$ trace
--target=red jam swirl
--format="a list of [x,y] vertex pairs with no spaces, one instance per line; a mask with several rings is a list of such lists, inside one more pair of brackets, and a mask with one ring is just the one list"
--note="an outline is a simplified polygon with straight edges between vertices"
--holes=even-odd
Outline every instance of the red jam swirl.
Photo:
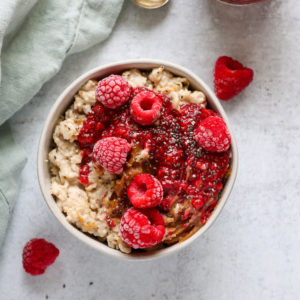
[[93,107],[82,127],[77,139],[83,156],[80,172],[80,183],[88,184],[89,163],[92,159],[92,150],[95,143],[101,138],[114,136],[126,139],[129,143],[138,144],[149,151],[149,157],[152,173],[162,184],[164,191],[164,198],[159,208],[167,213],[175,203],[180,203],[189,200],[191,209],[187,209],[181,214],[184,220],[191,218],[195,210],[200,215],[200,221],[203,225],[217,204],[219,194],[223,187],[223,181],[229,165],[230,150],[220,153],[214,153],[203,150],[196,142],[194,138],[196,128],[200,121],[210,116],[218,115],[210,109],[202,108],[195,104],[182,104],[179,110],[174,109],[169,98],[165,95],[157,94],[162,100],[163,105],[160,116],[154,124],[149,126],[142,126],[133,121],[130,115],[129,108],[130,100],[139,92],[147,89],[143,88],[134,88],[129,102],[117,109],[109,109],[97,104]]

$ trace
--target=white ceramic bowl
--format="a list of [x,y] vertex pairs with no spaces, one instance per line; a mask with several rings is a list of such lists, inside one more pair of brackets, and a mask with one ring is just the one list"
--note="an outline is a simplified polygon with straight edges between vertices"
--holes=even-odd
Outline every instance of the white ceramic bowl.
[[[100,66],[82,75],[67,87],[58,98],[52,108],[47,118],[41,135],[38,152],[38,176],[40,185],[45,201],[54,215],[62,225],[66,229],[77,238],[81,241],[101,252],[115,257],[136,260],[147,259],[151,259],[164,256],[168,254],[176,252],[190,244],[202,235],[214,222],[223,208],[229,196],[234,184],[237,175],[238,159],[238,154],[236,141],[227,117],[218,99],[209,87],[200,78],[190,71],[185,68],[175,64],[164,61],[148,59],[138,59],[118,62]],[[58,119],[65,111],[72,101],[74,95],[88,79],[99,79],[114,73],[120,73],[131,68],[146,69],[151,69],[159,66],[163,66],[168,70],[176,75],[185,77],[189,80],[191,87],[201,90],[206,94],[208,102],[211,108],[220,113],[227,124],[232,140],[231,148],[232,154],[232,159],[231,163],[232,171],[230,176],[227,181],[223,190],[217,206],[204,226],[200,228],[197,232],[185,241],[157,251],[133,254],[125,254],[117,250],[110,248],[104,244],[90,237],[69,223],[57,205],[50,192],[50,175],[48,165],[48,155],[52,139],[53,131]]]

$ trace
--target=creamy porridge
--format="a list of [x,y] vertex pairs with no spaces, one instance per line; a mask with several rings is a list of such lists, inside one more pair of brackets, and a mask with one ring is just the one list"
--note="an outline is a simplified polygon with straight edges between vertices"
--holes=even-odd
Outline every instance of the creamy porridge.
[[[158,178],[163,188],[163,199],[157,207],[163,218],[165,229],[162,240],[153,247],[149,247],[150,250],[174,244],[188,238],[204,224],[216,205],[228,172],[230,156],[230,149],[216,153],[203,150],[194,140],[190,132],[195,134],[198,123],[208,117],[218,116],[215,112],[206,108],[206,98],[203,92],[190,89],[188,79],[175,76],[160,66],[148,72],[134,69],[123,72],[122,77],[129,83],[132,95],[128,102],[116,110],[109,109],[105,121],[97,119],[89,122],[99,109],[95,93],[99,81],[90,80],[85,83],[74,97],[74,101],[57,123],[53,135],[54,146],[49,155],[51,178],[51,192],[56,202],[68,221],[82,231],[105,243],[110,247],[129,254],[132,250],[127,240],[121,236],[120,223],[123,215],[131,206],[126,190],[136,174],[150,173]],[[114,174],[102,167],[91,158],[95,141],[109,137],[120,137],[128,141],[131,146],[123,171],[119,174]],[[130,116],[128,105],[132,98],[145,90],[152,90],[162,99],[162,103],[172,103],[168,115],[164,107],[156,121],[149,127],[136,124],[130,119],[121,124],[123,116]],[[162,144],[163,154],[157,150],[152,154],[151,146],[135,142],[135,134],[142,132],[147,139],[157,141],[166,135],[157,136],[156,128],[162,128],[163,121],[172,118],[176,121],[169,122],[166,127],[178,127],[179,136],[167,130],[169,148],[163,148],[165,144]],[[93,126],[93,142],[84,144],[80,138],[85,129],[85,140],[90,129],[82,128],[90,122]],[[120,130],[127,130],[126,125],[130,126],[130,135]],[[169,157],[175,160],[168,165]],[[115,111],[121,114],[119,119]],[[165,177],[174,171],[174,175]],[[180,146],[176,140],[180,140]]]

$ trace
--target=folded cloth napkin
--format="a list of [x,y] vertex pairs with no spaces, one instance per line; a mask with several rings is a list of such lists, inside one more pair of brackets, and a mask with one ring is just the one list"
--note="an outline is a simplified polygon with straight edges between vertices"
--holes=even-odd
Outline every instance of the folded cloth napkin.
[[13,140],[7,120],[36,94],[45,82],[55,75],[59,70],[65,58],[70,54],[82,51],[104,40],[110,33],[123,4],[123,0],[0,0],[0,65],[1,69],[0,94],[0,229],[0,245],[2,243],[15,196],[18,188],[20,173],[26,162],[26,157],[24,153]]

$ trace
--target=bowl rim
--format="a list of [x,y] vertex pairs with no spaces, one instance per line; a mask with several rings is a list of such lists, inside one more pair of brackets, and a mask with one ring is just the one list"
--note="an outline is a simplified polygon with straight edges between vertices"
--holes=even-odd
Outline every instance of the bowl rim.
[[[43,127],[38,146],[37,165],[38,180],[43,197],[51,212],[67,231],[84,243],[100,252],[111,256],[129,260],[149,260],[155,258],[163,257],[169,254],[174,253],[184,248],[192,243],[207,231],[215,221],[221,212],[232,190],[237,175],[238,163],[238,152],[237,145],[230,123],[226,114],[215,94],[204,81],[191,71],[184,67],[164,60],[142,58],[136,59],[124,60],[98,66],[84,73],[68,85],[58,97],[49,112]],[[185,241],[175,244],[169,247],[149,252],[133,254],[127,254],[109,247],[105,244],[87,235],[68,222],[56,203],[47,186],[47,174],[49,177],[48,159],[49,147],[53,132],[55,126],[59,117],[72,102],[74,95],[87,80],[93,78],[99,78],[96,73],[112,74],[107,70],[116,69],[120,69],[116,73],[134,68],[141,69],[150,69],[159,66],[163,66],[168,70],[176,75],[185,77],[204,92],[210,105],[221,114],[226,123],[231,135],[231,149],[232,153],[231,164],[232,170],[219,199],[218,204],[204,226],[203,226]],[[59,109],[63,111],[58,114]],[[50,188],[49,180],[48,184]]]

